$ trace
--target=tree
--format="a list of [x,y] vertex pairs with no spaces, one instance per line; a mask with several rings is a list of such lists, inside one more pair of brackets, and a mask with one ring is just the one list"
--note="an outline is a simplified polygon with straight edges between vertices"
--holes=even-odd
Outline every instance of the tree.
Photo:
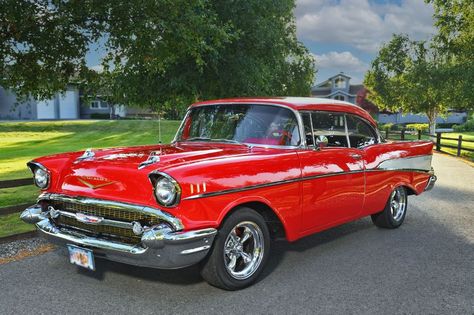
[[91,1],[58,1],[38,0],[34,1],[20,0],[0,0],[0,86],[14,91],[20,99],[32,96],[39,99],[49,98],[58,91],[65,90],[67,84],[81,77],[87,77],[89,73],[85,61],[85,57],[89,44],[98,38],[100,29],[98,24],[94,6]]
[[[249,0],[245,1],[199,0],[161,0],[140,2],[119,0],[113,2],[94,0],[75,1],[59,0],[43,0],[32,2],[25,0],[0,0],[2,29],[8,30],[0,35],[0,84],[22,96],[32,95],[38,98],[46,98],[64,89],[71,80],[78,82],[90,93],[98,91],[111,102],[146,107],[176,108],[176,104],[188,104],[193,100],[237,96],[278,95],[309,95],[314,78],[314,62],[308,51],[296,38],[293,11],[295,5],[294,0]],[[100,73],[89,71],[85,65],[85,56],[89,45],[99,39],[105,44],[106,52],[102,63],[104,71]]]
[[446,83],[452,91],[445,96],[449,97],[448,102],[454,107],[472,109],[474,105],[474,4],[472,0],[452,0],[448,1],[440,0],[425,0],[433,4],[435,9],[435,24],[438,29],[438,33],[433,40],[438,50],[442,52],[447,64],[443,76]]
[[446,70],[446,65],[443,58],[441,58],[438,51],[423,41],[412,41],[405,35],[394,35],[390,42],[382,46],[378,54],[372,63],[371,68],[366,74],[364,82],[369,91],[369,99],[381,108],[393,111],[398,111],[420,113],[426,113],[430,126],[430,132],[434,133],[437,116],[448,108],[444,91],[445,85],[443,74]]

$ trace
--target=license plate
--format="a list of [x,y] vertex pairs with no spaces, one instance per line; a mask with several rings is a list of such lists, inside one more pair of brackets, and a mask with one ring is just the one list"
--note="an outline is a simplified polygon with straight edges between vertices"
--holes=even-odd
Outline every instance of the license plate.
[[87,249],[83,248],[73,245],[67,245],[69,253],[70,264],[71,263],[90,270],[95,270],[95,266],[93,253],[92,250]]

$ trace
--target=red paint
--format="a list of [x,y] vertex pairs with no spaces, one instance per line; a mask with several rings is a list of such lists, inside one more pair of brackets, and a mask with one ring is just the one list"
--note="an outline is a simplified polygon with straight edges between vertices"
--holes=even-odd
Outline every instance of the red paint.
[[[260,202],[271,208],[283,223],[287,239],[291,241],[321,230],[381,211],[394,187],[401,185],[407,186],[417,194],[422,193],[429,177],[427,173],[407,171],[363,171],[373,170],[382,162],[389,159],[431,154],[433,143],[426,141],[411,142],[392,142],[372,145],[363,149],[325,148],[321,150],[268,148],[255,146],[250,149],[246,145],[196,142],[94,150],[95,158],[75,163],[81,152],[59,154],[36,159],[52,172],[50,192],[126,202],[160,208],[181,219],[186,230],[210,227],[219,227],[228,212],[240,205],[250,202]],[[345,112],[361,116],[375,126],[375,122],[368,113],[358,107],[336,103],[313,104],[309,102],[262,98],[258,99],[236,99],[197,103],[192,106],[202,106],[210,104],[232,102],[246,103],[279,104],[298,110],[317,110]],[[167,173],[180,184],[182,191],[181,201],[175,208],[159,207],[153,196],[152,188],[147,175],[155,170]],[[196,199],[186,200],[186,198],[203,192],[205,183],[207,193],[270,183],[281,182],[277,185]],[[160,162],[141,168],[137,168],[155,150],[160,156]],[[91,184],[98,185],[103,182],[112,183],[104,186],[92,188],[81,182],[81,178],[90,180]],[[301,180],[307,176],[328,176]],[[353,172],[348,174],[333,174],[348,171]],[[352,154],[358,154],[361,158],[354,158]]]

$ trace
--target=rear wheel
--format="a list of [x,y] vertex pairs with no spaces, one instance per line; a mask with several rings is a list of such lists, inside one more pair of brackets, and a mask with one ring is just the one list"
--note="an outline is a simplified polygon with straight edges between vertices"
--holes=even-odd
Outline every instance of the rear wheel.
[[228,290],[236,290],[244,288],[253,283],[261,273],[268,257],[270,249],[270,236],[268,228],[262,216],[255,211],[249,208],[240,208],[225,220],[216,237],[211,253],[202,265],[201,274],[204,279],[213,286]]
[[395,188],[390,195],[384,210],[371,216],[373,223],[377,226],[383,228],[390,228],[388,229],[398,228],[403,222],[406,214],[407,206],[407,192],[404,186],[400,186]]

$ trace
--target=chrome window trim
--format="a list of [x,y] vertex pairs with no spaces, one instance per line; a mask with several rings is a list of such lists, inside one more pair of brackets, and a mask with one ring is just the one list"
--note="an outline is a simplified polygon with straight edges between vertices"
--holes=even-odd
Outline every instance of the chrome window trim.
[[[344,114],[347,116],[352,116],[357,118],[364,122],[372,131],[376,138],[376,143],[365,146],[360,148],[354,147],[353,148],[362,150],[363,149],[372,145],[382,143],[382,139],[379,131],[378,128],[374,128],[370,122],[364,118],[358,115],[353,114],[349,113]],[[352,147],[349,141],[349,145],[352,149]],[[349,140],[349,136],[347,131],[348,138]],[[347,122],[346,124],[346,129],[347,127]]]
[[[352,148],[361,150],[370,146],[373,145],[373,144],[360,148],[354,147],[351,146],[348,133],[347,122],[346,116],[348,115],[356,117],[360,119],[369,126],[374,133],[376,137],[376,141],[378,141],[374,144],[379,144],[382,143],[381,138],[381,136],[377,128],[374,128],[370,122],[366,119],[356,114],[349,113],[345,112],[318,110],[305,110],[307,109],[299,111],[300,114],[307,113],[309,113],[311,117],[311,113],[323,113],[336,114],[343,115],[344,117],[345,128],[346,138],[348,142],[348,146],[334,147],[330,147],[333,148]],[[306,146],[307,150],[311,147]],[[310,117],[311,125],[312,123],[312,117],[311,119]],[[303,132],[304,130],[304,125],[303,127]]]
[[155,217],[168,223],[172,226],[175,231],[182,230],[184,227],[180,219],[177,218],[165,211],[147,206],[133,204],[122,202],[112,201],[108,200],[91,198],[82,196],[70,196],[61,194],[51,193],[42,193],[38,198],[38,203],[43,200],[51,200],[63,202],[68,202],[82,205],[86,205],[108,207],[120,210],[130,211],[137,212],[149,215]]
[[[180,143],[178,142],[186,143],[186,141],[178,141],[177,139],[178,133],[192,109],[201,107],[221,105],[261,105],[272,106],[284,108],[290,110],[294,114],[298,124],[298,129],[300,137],[300,144],[293,146],[268,145],[262,144],[258,144],[242,142],[242,143],[252,147],[274,148],[281,149],[291,149],[306,148],[306,138],[301,136],[304,135],[304,131],[301,117],[298,110],[296,110],[286,105],[269,102],[259,102],[255,103],[251,102],[217,102],[215,103],[198,105],[188,107],[185,117],[184,117],[172,142],[170,143]],[[218,141],[213,143],[219,143]]]

